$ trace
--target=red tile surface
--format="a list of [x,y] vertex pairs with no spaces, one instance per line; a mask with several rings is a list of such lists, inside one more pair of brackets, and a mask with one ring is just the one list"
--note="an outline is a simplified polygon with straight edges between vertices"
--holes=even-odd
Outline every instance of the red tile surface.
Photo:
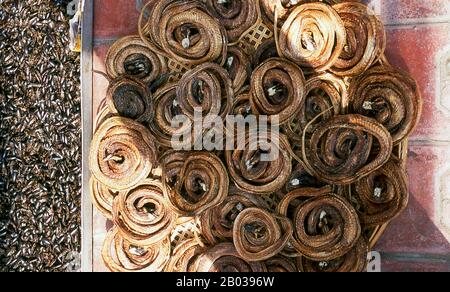
[[136,0],[94,0],[94,36],[96,39],[103,38],[108,38],[119,37],[131,34],[137,34],[138,29],[137,22],[139,15],[139,13],[136,8]]
[[[450,40],[449,36],[450,28],[450,24],[442,24],[440,25],[435,25],[415,27],[391,28],[387,29],[388,42],[387,49],[387,56],[392,64],[408,72],[415,78],[419,85],[424,101],[423,113],[421,122],[412,137],[417,139],[444,140],[448,140],[449,136],[446,128],[438,125],[450,124],[450,108],[448,110],[439,105],[439,100],[437,96],[438,88],[443,85],[439,81],[439,64],[437,57],[442,49],[450,45]],[[450,99],[450,95],[445,97]]]
[[391,223],[375,248],[376,251],[393,252],[429,253],[442,255],[449,254],[450,246],[447,240],[439,227],[428,217],[427,212],[417,201],[413,196],[406,211]]
[[110,46],[109,44],[105,44],[103,45],[99,45],[95,47],[94,46],[93,59],[93,66],[94,70],[98,70],[102,71],[105,70],[105,58]]

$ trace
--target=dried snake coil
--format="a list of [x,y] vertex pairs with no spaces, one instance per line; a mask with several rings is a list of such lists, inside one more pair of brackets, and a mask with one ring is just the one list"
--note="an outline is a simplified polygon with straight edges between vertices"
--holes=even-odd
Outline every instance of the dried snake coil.
[[196,239],[189,239],[183,241],[176,246],[172,252],[172,256],[165,270],[167,272],[190,272],[197,257],[205,251],[204,248],[201,247]]
[[238,116],[239,115],[244,117],[245,118],[251,115],[253,115],[251,106],[250,101],[250,93],[246,92],[248,93],[243,93],[237,96],[234,100],[231,111],[231,114],[234,115]]
[[106,71],[109,77],[113,79],[123,76],[131,76],[139,79],[148,84],[149,84],[155,81],[162,75],[168,73],[167,63],[165,59],[148,48],[139,36],[128,36],[120,39],[112,45],[107,54],[105,63]]
[[[278,28],[282,26],[286,20],[289,15],[290,11],[292,7],[289,0],[260,0],[261,14],[264,23],[272,30],[274,29],[275,17],[275,12],[277,15],[277,24]],[[296,1],[301,3],[305,1]]]
[[113,204],[114,198],[118,196],[120,192],[107,187],[101,183],[93,177],[91,177],[90,182],[90,189],[91,199],[94,206],[99,210],[102,215],[111,220],[112,220],[112,214]]
[[165,196],[171,209],[178,214],[184,216],[192,216],[199,215],[208,209],[218,205],[224,201],[228,193],[229,183],[227,171],[221,160],[215,155],[209,152],[176,152],[170,151],[165,154],[162,159],[163,179]]
[[289,16],[281,29],[279,36],[279,53],[281,57],[284,57],[298,64],[308,72],[320,72],[331,68],[338,59],[342,52],[345,44],[346,34],[344,24],[338,14],[331,6],[321,3],[307,3],[296,7]]
[[[304,105],[300,110],[290,121],[286,126],[287,134],[290,139],[296,142],[301,141],[303,132],[308,124],[309,124],[307,131],[308,133],[313,132],[317,125],[324,121],[328,120],[334,116],[341,114],[348,97],[347,88],[343,80],[329,73],[318,74],[320,75],[311,76],[307,81],[305,87],[305,100]],[[309,123],[314,120],[313,124]],[[319,115],[321,116],[316,119]]]
[[309,172],[322,181],[332,184],[340,185],[353,183],[359,179],[368,175],[381,167],[389,160],[393,147],[392,138],[386,128],[373,119],[358,115],[339,115],[323,123],[318,126],[305,146],[303,150],[303,160]]
[[265,115],[269,116],[269,121],[273,124],[277,124],[272,116],[276,116],[279,124],[283,124],[292,119],[295,114],[302,108],[305,96],[305,79],[302,70],[296,65],[290,61],[279,58],[272,58],[261,64],[253,73],[251,80],[251,104],[253,112],[258,115]]
[[212,0],[205,0],[208,8],[212,15],[219,20],[219,22],[223,24],[227,33],[229,43],[234,43],[238,41],[243,34],[256,23],[258,17],[257,8],[257,0],[248,0],[244,1],[240,0],[228,0],[224,1]]
[[332,260],[324,261],[316,261],[310,260],[304,257],[297,258],[297,265],[300,272],[340,272],[344,273],[353,272],[363,272],[367,269],[367,264],[368,246],[366,240],[362,237],[361,237],[355,247],[348,252],[344,255],[338,258]]
[[93,123],[94,127],[94,133],[95,133],[103,122],[112,117],[118,115],[117,113],[113,113],[107,104],[106,99],[106,98],[102,100],[97,110],[97,114],[95,118]]
[[235,93],[239,91],[245,84],[248,80],[251,75],[251,64],[250,57],[246,54],[244,50],[237,46],[232,46],[228,48],[228,53],[227,58],[225,63],[225,67],[232,81],[233,89]]
[[284,190],[287,194],[288,193],[296,189],[303,188],[321,188],[325,186],[325,183],[322,182],[308,172],[303,162],[297,162],[293,168],[288,180],[285,185]]
[[165,238],[160,242],[154,245],[146,247],[135,246],[131,244],[122,237],[116,228],[112,228],[108,233],[103,246],[102,253],[102,257],[105,264],[112,272],[159,272],[163,271],[170,258],[171,251],[171,247],[169,238]]
[[238,215],[234,223],[233,230],[233,241],[237,251],[242,258],[248,261],[263,261],[273,257],[283,250],[291,237],[293,232],[293,226],[289,219],[285,217],[272,214],[260,208],[247,208]]
[[[281,215],[293,220],[296,211],[299,205],[307,200],[328,194],[331,192],[331,187],[327,186],[322,188],[304,187],[297,188],[281,196],[279,195],[280,200],[276,208],[276,212]],[[281,254],[290,258],[295,258],[300,256],[293,243],[294,238],[291,238],[287,244],[285,248],[280,254]]]
[[239,254],[233,244],[234,243],[221,243],[209,249],[205,252],[199,256],[194,264],[193,272],[266,272],[266,268],[263,262],[250,262],[243,259]]
[[151,92],[148,88],[145,83],[138,79],[130,76],[123,76],[113,80],[108,88],[106,98],[107,103],[112,113],[117,113],[121,116],[135,120],[138,122],[147,122],[152,120],[154,115],[154,110]]
[[232,179],[238,188],[246,192],[257,194],[269,194],[282,188],[286,182],[291,172],[291,165],[290,146],[285,136],[271,131],[264,132],[260,131],[254,132],[252,131],[240,132],[238,128],[234,141],[237,143],[234,151],[225,151],[225,157],[229,172]]
[[411,134],[418,123],[420,119],[422,107],[422,98],[415,81],[405,73],[396,70],[386,65],[373,67],[369,70],[359,77],[353,80],[349,89],[350,111],[374,118],[388,129],[392,136],[394,146],[398,144]]
[[360,220],[367,227],[373,227],[384,224],[392,220],[404,210],[408,203],[409,196],[407,184],[408,185],[406,173],[397,159],[393,158],[381,168],[355,183],[355,196],[359,206]]
[[295,208],[297,208],[301,202],[303,202],[312,198],[323,196],[331,192],[331,186],[326,186],[322,188],[304,187],[296,188],[288,193],[281,199],[276,208],[277,213],[284,216],[291,218],[295,212]]
[[274,58],[279,57],[278,54],[276,46],[275,40],[273,37],[262,42],[261,44],[256,50],[252,56],[252,62],[253,68],[256,68],[265,61],[271,58]]
[[164,197],[162,182],[151,179],[146,179],[137,186],[126,192],[121,193],[114,199],[113,210],[113,220],[121,235],[130,243],[140,246],[149,246],[157,243],[169,236],[177,220],[177,216],[170,208]]
[[177,99],[181,113],[188,117],[190,120],[194,121],[196,117],[195,114],[196,110],[202,110],[199,113],[201,118],[209,117],[214,118],[218,116],[224,119],[226,115],[230,113],[231,108],[234,96],[232,82],[226,70],[218,65],[213,63],[205,63],[185,73],[178,83],[177,90]]
[[291,243],[297,252],[309,259],[316,261],[326,261],[338,258],[346,254],[356,245],[361,233],[361,228],[357,213],[353,207],[344,199],[334,194],[330,193],[325,195],[315,196],[303,202],[297,207],[293,216],[294,231]]
[[165,147],[177,147],[182,148],[185,144],[190,142],[190,140],[178,143],[173,137],[177,134],[183,133],[189,130],[189,124],[181,124],[177,125],[173,123],[177,116],[182,114],[177,98],[176,91],[177,87],[177,83],[171,83],[159,89],[154,95],[155,116],[152,122],[148,124],[149,129],[156,139],[159,144]]
[[269,273],[290,272],[297,272],[297,269],[295,261],[294,261],[289,258],[279,255],[274,257],[273,257],[265,261],[265,264]]
[[103,122],[95,134],[91,143],[89,162],[92,175],[101,183],[114,190],[126,190],[134,186],[149,175],[156,161],[156,147],[154,143],[154,139],[146,128],[142,125],[130,119],[119,117],[112,117]]
[[[207,62],[216,62],[222,65],[226,54],[228,40],[226,31],[222,23],[211,15],[205,4],[199,1],[171,0],[160,0],[153,4],[151,0],[143,9],[139,21],[139,27],[140,35],[144,42],[153,50],[160,54],[174,59],[182,64],[193,65],[197,65]],[[149,7],[147,22],[144,25],[144,18]]]
[[267,204],[259,197],[247,193],[234,190],[230,190],[229,194],[221,204],[204,212],[200,217],[201,235],[210,244],[215,244],[224,240],[233,240],[233,229],[234,223],[239,214],[245,209],[254,207],[264,209],[268,209]]
[[[314,2],[320,2],[317,0],[260,0],[261,14],[264,23],[272,30],[275,22],[275,12],[277,17],[277,25],[278,29],[281,28],[294,8],[299,5]],[[319,0],[322,2],[329,4],[334,4],[344,0]]]
[[346,2],[332,6],[338,13],[344,23],[346,31],[346,42],[343,50],[340,56],[331,69],[332,72],[339,76],[356,76],[366,71],[373,64],[381,58],[384,53],[386,45],[386,35],[383,23],[375,15],[375,13],[368,13],[369,9],[366,5],[355,2]]

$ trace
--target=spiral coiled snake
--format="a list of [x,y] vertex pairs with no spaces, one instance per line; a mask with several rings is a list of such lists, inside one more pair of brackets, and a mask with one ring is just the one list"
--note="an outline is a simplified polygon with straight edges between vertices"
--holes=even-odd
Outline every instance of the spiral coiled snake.
[[285,246],[292,235],[293,229],[292,224],[289,219],[281,216],[277,216],[270,213],[259,208],[247,208],[238,215],[234,223],[233,232],[233,238],[234,244],[240,256],[249,261],[261,261],[266,260],[278,254]]
[[277,116],[280,124],[284,124],[294,116],[303,105],[305,94],[305,79],[303,73],[300,68],[293,63],[279,58],[272,58],[262,63],[253,73],[251,81],[251,103],[253,112],[258,115],[267,115],[271,124],[275,124],[271,116]]
[[134,186],[149,175],[156,161],[156,148],[153,138],[148,130],[140,124],[130,119],[118,117],[111,117],[105,121],[100,126],[93,137],[89,159],[91,172],[98,181],[111,188],[117,190],[125,190]]
[[[230,176],[234,182],[241,190],[256,194],[266,194],[274,192],[282,187],[288,178],[291,171],[291,158],[289,150],[289,144],[287,140],[283,135],[270,132],[267,132],[267,136],[263,138],[260,134],[249,131],[242,136],[238,134],[236,141],[242,141],[241,138],[244,137],[244,146],[236,148],[244,150],[225,151],[225,158]],[[267,153],[267,149],[271,149],[271,153]]]
[[205,252],[199,256],[194,264],[194,270],[192,271],[199,272],[265,272],[266,270],[264,263],[258,262],[250,262],[242,259],[232,243],[221,243],[209,249]]
[[322,72],[332,67],[338,59],[343,51],[346,39],[346,33],[344,24],[339,15],[331,6],[321,3],[308,3],[297,7],[292,11],[280,30],[279,39],[279,53],[281,57],[284,57],[296,63],[309,71],[316,72]]
[[159,242],[170,235],[170,233],[176,222],[177,216],[170,208],[168,202],[164,199],[163,184],[159,181],[147,179],[134,188],[127,192],[123,192],[114,199],[113,208],[113,220],[123,238],[129,242],[141,246],[148,246]]
[[146,83],[151,83],[158,79],[160,75],[166,74],[168,72],[167,61],[165,58],[157,54],[148,48],[139,36],[127,36],[114,43],[108,51],[105,63],[106,71],[109,77],[113,79],[125,75],[131,76],[139,79]]
[[205,63],[187,72],[181,79],[178,84],[176,93],[180,111],[191,120],[195,121],[195,111],[200,109],[199,116],[205,118],[209,116],[214,117],[219,116],[223,119],[230,112],[234,93],[230,77],[225,69],[214,63]]
[[[392,152],[393,146],[392,138],[386,128],[374,120],[360,115],[339,115],[321,124],[314,132],[303,150],[303,159],[308,170],[322,181],[332,184],[350,184],[368,175],[382,166],[388,161]],[[371,154],[375,149],[373,143],[377,143],[376,155],[371,159]]]
[[223,64],[226,54],[228,39],[226,30],[222,23],[211,15],[206,5],[199,1],[169,0],[160,0],[155,4],[150,1],[142,10],[146,11],[150,4],[154,4],[149,11],[147,22],[144,24],[144,13],[142,13],[139,22],[139,27],[140,35],[144,42],[153,50],[162,55],[168,56],[183,64],[192,65],[197,65],[207,62],[216,62]]
[[352,112],[374,118],[386,128],[392,136],[394,145],[396,145],[406,138],[414,129],[418,124],[421,114],[423,102],[416,82],[406,74],[387,65],[381,65],[372,68],[351,82],[349,90],[350,108]]
[[244,1],[238,0],[228,0],[223,2],[215,0],[204,0],[212,15],[218,19],[224,26],[230,43],[234,43],[238,41],[242,34],[250,28],[256,22],[258,17],[257,10],[257,0],[248,0]]
[[383,23],[376,17],[374,12],[368,13],[368,9],[366,5],[355,2],[344,2],[333,6],[342,19],[346,32],[346,40],[344,48],[340,56],[331,69],[332,72],[340,76],[353,76],[361,74],[377,61],[382,58],[386,45],[386,36]]
[[102,251],[102,256],[106,265],[111,271],[118,272],[131,272],[135,271],[148,272],[158,272],[163,271],[169,260],[171,251],[170,240],[167,238],[157,244],[151,246],[143,247],[133,245],[126,241],[114,227],[109,232],[104,243]]
[[361,229],[357,213],[350,204],[340,197],[334,194],[327,194],[322,196],[314,197],[301,203],[296,209],[293,218],[294,230],[292,244],[297,251],[306,258],[318,261],[325,261],[334,259],[342,256],[349,252],[354,246],[359,238],[361,233]]
[[121,116],[135,120],[138,122],[148,122],[152,120],[154,116],[154,111],[151,93],[147,87],[147,85],[137,78],[129,76],[122,76],[112,81],[108,89],[106,100],[109,107],[112,113],[117,113]]
[[190,153],[176,152],[168,152],[162,161],[164,171],[162,180],[164,184],[165,197],[172,210],[178,214],[186,216],[189,215],[197,215],[223,202],[228,194],[229,182],[226,168],[218,157],[211,153],[207,152],[194,152]]
[[240,213],[248,208],[257,207],[255,208],[270,209],[262,198],[243,192],[234,190],[230,190],[229,194],[221,204],[214,208],[207,210],[201,215],[199,219],[201,223],[201,235],[205,238],[208,243],[213,245],[224,240],[233,240],[233,231],[234,223]]
[[391,160],[382,167],[368,176],[355,183],[355,195],[360,207],[360,219],[363,224],[368,227],[373,227],[389,221],[393,219],[401,213],[407,207],[409,195],[407,184],[407,176],[399,161],[392,157]]

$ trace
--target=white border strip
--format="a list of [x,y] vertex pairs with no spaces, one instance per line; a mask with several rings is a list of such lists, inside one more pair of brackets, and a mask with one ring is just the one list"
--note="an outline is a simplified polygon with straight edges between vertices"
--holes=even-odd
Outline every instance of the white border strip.
[[92,73],[92,60],[93,18],[93,0],[86,0],[84,4],[84,8],[82,20],[82,41],[81,64],[81,100],[82,122],[82,183],[81,222],[82,226],[81,235],[81,272],[91,272],[93,269],[93,252],[92,219],[93,209],[90,198],[89,191],[89,182],[90,174],[88,165],[89,149],[90,142],[92,138]]

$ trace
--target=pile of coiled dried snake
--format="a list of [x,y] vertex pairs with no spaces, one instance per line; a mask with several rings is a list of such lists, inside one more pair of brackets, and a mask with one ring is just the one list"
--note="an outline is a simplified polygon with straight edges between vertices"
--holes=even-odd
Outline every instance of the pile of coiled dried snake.
[[[110,88],[96,121],[90,160],[93,202],[103,214],[114,222],[103,247],[103,260],[112,271],[325,271],[363,271],[367,263],[369,236],[375,227],[388,223],[406,207],[408,200],[407,181],[401,149],[420,118],[422,101],[415,81],[389,64],[384,55],[386,40],[383,24],[365,5],[353,1],[213,0],[152,0],[144,9],[139,21],[140,35],[123,38],[113,45],[107,56],[106,65]],[[194,121],[194,107],[202,107],[202,116],[217,115],[226,123],[226,116],[232,114],[268,116],[268,121],[281,127],[280,134],[272,133],[270,143],[277,141],[278,159],[269,162],[261,161],[262,151],[248,148],[251,138],[246,131],[240,137],[245,139],[243,150],[171,151],[171,138],[180,128],[170,123],[175,116],[182,114]],[[272,29],[273,37],[256,46],[249,45],[243,36],[257,24]],[[194,220],[198,226],[189,235],[174,242],[171,237],[180,224]],[[168,62],[177,62],[189,69],[179,80],[174,79]],[[199,132],[191,134],[191,142],[208,134],[212,129],[205,127]]]

